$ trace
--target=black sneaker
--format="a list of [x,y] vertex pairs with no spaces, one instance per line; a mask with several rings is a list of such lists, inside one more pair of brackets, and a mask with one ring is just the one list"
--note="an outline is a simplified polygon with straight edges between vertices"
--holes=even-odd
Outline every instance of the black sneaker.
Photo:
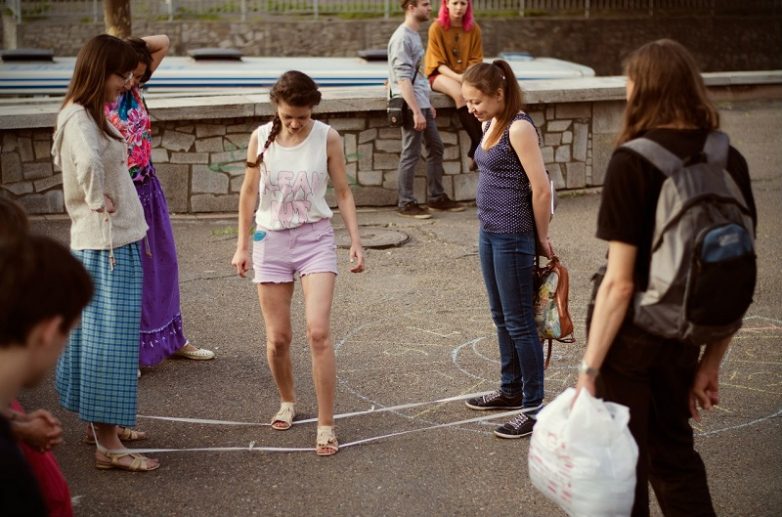
[[498,390],[491,393],[477,397],[469,399],[465,402],[467,406],[472,409],[479,410],[506,409],[506,410],[521,409],[523,396],[511,397],[505,395]]
[[532,434],[536,421],[534,418],[530,417],[523,413],[522,412],[504,425],[498,427],[494,430],[494,434],[500,438],[509,439],[517,439]]
[[460,212],[466,209],[460,204],[450,199],[447,195],[443,194],[444,195],[436,200],[431,200],[427,203],[428,207],[432,209],[441,211]]
[[430,219],[432,216],[428,209],[420,206],[416,202],[412,202],[407,204],[402,207],[397,207],[397,213],[402,216],[415,218],[418,219]]

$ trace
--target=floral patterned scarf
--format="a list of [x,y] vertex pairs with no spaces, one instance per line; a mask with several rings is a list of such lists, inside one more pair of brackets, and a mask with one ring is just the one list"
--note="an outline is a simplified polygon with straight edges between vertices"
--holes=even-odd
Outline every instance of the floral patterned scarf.
[[125,138],[128,146],[128,165],[131,178],[137,182],[142,182],[149,176],[154,175],[154,168],[151,161],[151,147],[152,134],[150,117],[139,88],[134,86],[129,90],[120,95],[114,103],[107,103],[105,108],[107,120],[119,130]]

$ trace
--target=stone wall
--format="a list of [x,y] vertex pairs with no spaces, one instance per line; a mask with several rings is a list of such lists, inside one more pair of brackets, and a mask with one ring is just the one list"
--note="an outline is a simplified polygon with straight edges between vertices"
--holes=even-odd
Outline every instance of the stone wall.
[[[170,211],[181,213],[236,211],[244,171],[247,143],[253,130],[269,118],[245,118],[213,119],[204,124],[187,121],[166,121],[153,124],[152,158],[169,202]],[[357,204],[361,206],[394,205],[397,198],[397,170],[401,148],[401,129],[388,127],[384,111],[315,116],[339,131],[343,139],[348,180],[352,186]],[[63,213],[62,176],[51,163],[50,154],[52,129],[3,131],[0,172],[4,193],[18,200],[31,214]],[[540,130],[544,161],[558,189],[571,189],[595,185],[592,163],[592,103],[565,103],[553,105],[536,105],[529,112]],[[477,174],[469,171],[466,153],[469,147],[469,138],[463,130],[453,109],[440,109],[436,122],[444,144],[444,188],[449,197],[461,201],[472,201],[475,196]],[[426,164],[422,158],[418,165],[414,182],[416,198],[426,200]]]
[[[269,119],[272,108],[266,95],[202,98],[159,98],[148,100],[153,119],[153,160],[173,213],[193,213],[235,211],[243,178],[247,144],[253,130]],[[558,190],[600,187],[621,124],[624,105],[624,81],[623,77],[531,82],[526,89],[527,109],[540,132],[543,160]],[[315,116],[338,130],[343,137],[347,174],[358,206],[385,206],[397,203],[397,170],[401,145],[401,129],[387,127],[382,87],[370,94],[365,88],[326,92]],[[54,120],[59,107],[55,102],[33,108],[28,103],[0,110],[0,194],[17,200],[32,214],[55,214],[63,212],[62,175],[52,166],[50,150]],[[475,195],[478,174],[469,171],[466,155],[470,141],[461,127],[450,100],[439,94],[432,97],[438,113],[437,122],[444,145],[444,184],[447,195],[459,201],[472,201]],[[751,73],[717,74],[706,78],[715,99],[728,102],[749,102],[782,98],[782,72]],[[426,200],[425,162],[421,160],[416,171],[415,192],[420,201]]]
[[[764,16],[641,17],[637,18],[520,18],[480,20],[486,56],[509,50],[527,50],[534,55],[555,57],[591,66],[600,75],[621,74],[621,60],[633,49],[648,41],[665,37],[676,39],[691,49],[704,71],[782,69],[782,12]],[[295,19],[266,17],[244,23],[184,21],[180,22],[134,22],[134,33],[139,34],[167,33],[172,38],[174,54],[183,55],[190,49],[205,47],[233,47],[241,49],[246,55],[271,56],[307,55],[318,56],[354,56],[359,49],[386,47],[388,38],[401,20],[383,20]],[[75,55],[83,42],[104,30],[102,24],[82,23],[54,23],[41,21],[25,23],[18,27],[18,47],[52,48],[59,56]],[[420,32],[426,42],[426,27]]]
[[3,194],[19,200],[29,213],[63,213],[62,174],[55,171],[51,161],[52,129],[42,129],[38,130],[24,130],[2,133],[2,149],[0,153],[0,176],[2,183]]

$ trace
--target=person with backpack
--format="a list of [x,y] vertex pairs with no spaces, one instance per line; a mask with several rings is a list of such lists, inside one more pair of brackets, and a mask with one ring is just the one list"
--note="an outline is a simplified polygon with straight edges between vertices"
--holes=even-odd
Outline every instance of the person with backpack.
[[695,449],[690,417],[700,419],[698,408],[709,409],[719,402],[719,366],[732,337],[741,325],[741,318],[751,302],[755,279],[754,234],[756,213],[746,161],[719,130],[719,116],[707,93],[694,58],[680,43],[665,39],[648,43],[632,53],[626,62],[627,98],[623,128],[607,169],[598,217],[597,237],[609,242],[606,270],[592,297],[594,305],[587,318],[588,342],[579,371],[577,388],[630,407],[629,427],[639,447],[633,515],[649,515],[648,481],[652,486],[664,515],[714,515],[703,462]]

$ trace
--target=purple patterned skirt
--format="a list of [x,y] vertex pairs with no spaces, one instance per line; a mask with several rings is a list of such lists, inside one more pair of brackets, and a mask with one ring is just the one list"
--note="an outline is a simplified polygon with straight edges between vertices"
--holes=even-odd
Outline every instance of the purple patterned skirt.
[[139,365],[146,367],[153,366],[159,363],[183,346],[188,341],[183,334],[180,301],[177,254],[166,199],[156,175],[152,173],[142,181],[135,183],[149,229],[146,238],[140,243],[144,278],[143,283]]

